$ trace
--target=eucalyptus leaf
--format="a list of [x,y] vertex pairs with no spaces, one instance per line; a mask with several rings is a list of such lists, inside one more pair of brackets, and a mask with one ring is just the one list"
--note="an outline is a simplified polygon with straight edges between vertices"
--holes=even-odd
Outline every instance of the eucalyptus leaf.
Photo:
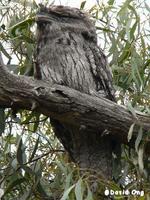
[[138,160],[139,168],[142,174],[144,171],[144,163],[143,159],[144,153],[144,144],[140,145],[138,152]]
[[113,5],[115,1],[116,0],[109,0],[108,3],[109,5]]
[[87,196],[85,200],[94,200],[93,197],[92,193],[88,185],[87,187],[88,191],[87,192]]
[[144,4],[145,2],[145,7],[148,11],[149,13],[150,11],[150,7],[145,1]]
[[85,6],[86,2],[87,1],[83,1],[80,6],[80,9],[83,10]]
[[128,109],[135,119],[137,119],[136,112],[131,103],[132,102],[128,102],[127,105],[127,107]]
[[73,175],[71,171],[67,176],[66,178],[65,185],[65,190],[66,190],[70,187],[71,181],[71,180],[73,177],[72,178]]
[[138,153],[138,149],[141,141],[142,140],[143,132],[143,128],[141,126],[138,132],[138,135],[135,142],[135,148],[137,153]]
[[31,162],[34,157],[36,152],[38,148],[39,142],[40,137],[38,137],[35,144],[33,151],[29,159],[29,162]]
[[17,148],[17,160],[20,165],[22,165],[26,162],[25,147],[23,143],[21,136],[18,141]]
[[75,186],[75,184],[73,185],[65,191],[61,199],[59,200],[67,200],[70,193]]
[[133,134],[133,130],[135,125],[134,122],[130,127],[128,134],[128,143],[131,139]]
[[80,178],[76,184],[75,189],[75,195],[77,200],[83,200],[83,190],[82,186],[83,182],[82,184],[82,179]]
[[10,54],[6,51],[1,42],[0,43],[0,50],[8,59],[12,59],[11,58]]
[[10,32],[11,33],[13,37],[17,37],[18,35],[19,33],[20,35],[20,32],[22,29],[26,29],[30,27],[35,21],[35,20],[34,16],[33,18],[29,18],[22,21],[14,25],[9,28]]

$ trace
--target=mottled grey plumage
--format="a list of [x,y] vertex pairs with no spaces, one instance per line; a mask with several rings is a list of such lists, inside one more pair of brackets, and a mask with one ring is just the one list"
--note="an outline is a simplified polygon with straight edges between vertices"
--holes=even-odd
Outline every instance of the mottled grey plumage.
[[[93,22],[90,20],[88,15],[75,8],[59,6],[53,6],[49,8],[42,7],[37,15],[37,43],[35,71],[35,78],[48,80],[51,84],[56,83],[65,85],[85,93],[98,96],[102,95],[111,100],[115,101],[114,90],[112,84],[112,77],[108,67],[106,58],[102,51],[98,46],[96,32]],[[72,126],[64,122],[59,122],[54,119],[50,119],[54,129],[55,133],[71,156],[76,163],[83,167],[95,169],[105,174],[110,177],[111,175],[112,142],[109,136],[100,136],[100,132],[92,132],[86,128],[86,125],[78,126]],[[101,129],[101,135],[102,134],[105,130]]]
[[37,64],[35,67],[35,77],[44,79],[48,79],[52,83],[59,83],[70,87],[86,93],[94,95],[105,94],[108,99],[114,100],[114,90],[112,84],[112,79],[111,74],[108,68],[107,61],[105,56],[101,50],[97,45],[97,39],[95,27],[93,23],[86,14],[82,12],[78,9],[68,7],[58,6],[53,6],[49,8],[42,7],[40,11],[37,15],[37,21],[38,29],[37,37],[38,41],[37,52]]

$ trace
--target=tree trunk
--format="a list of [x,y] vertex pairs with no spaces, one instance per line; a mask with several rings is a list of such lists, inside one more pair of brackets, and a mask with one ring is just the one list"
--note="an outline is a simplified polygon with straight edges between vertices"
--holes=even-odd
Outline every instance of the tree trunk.
[[83,170],[92,171],[90,172],[95,173],[106,179],[111,179],[112,177],[112,159],[113,141],[110,135],[107,135],[107,131],[106,130],[96,131],[89,131],[86,126],[83,125],[79,128],[64,124],[62,125],[63,124],[57,121],[58,120],[51,119],[51,123],[54,128],[55,133],[58,138],[64,146],[67,151],[74,162],[79,165],[79,167]]
[[[109,177],[109,170],[107,170],[105,163],[102,158],[103,156],[101,152],[105,146],[105,154],[109,158],[110,154],[107,150],[106,145],[113,148],[114,144],[111,145],[111,137],[115,140],[119,139],[121,143],[129,144],[127,138],[129,129],[132,124],[135,123],[132,136],[132,144],[130,141],[130,146],[134,148],[134,143],[140,126],[143,126],[143,132],[145,136],[150,128],[150,117],[137,113],[135,118],[126,108],[106,99],[84,94],[76,90],[58,84],[50,85],[47,81],[39,80],[34,80],[33,78],[24,76],[17,76],[9,72],[4,66],[0,55],[0,106],[3,107],[19,108],[31,110],[35,110],[35,111],[51,117],[53,119],[52,123],[60,123],[60,129],[56,130],[56,135],[62,142],[64,146],[72,156],[72,159],[78,163],[81,167],[85,167],[84,163],[86,158],[87,168],[95,169],[97,165],[97,171],[101,171],[106,170]],[[150,146],[147,140],[146,153],[150,153]],[[65,126],[72,127],[69,132],[66,131]],[[100,161],[98,155],[102,155]],[[106,138],[110,136],[110,140]],[[109,141],[107,144],[105,140]],[[107,135],[108,132],[111,136]],[[76,151],[72,151],[75,149],[76,147]],[[111,160],[108,159],[111,164]]]

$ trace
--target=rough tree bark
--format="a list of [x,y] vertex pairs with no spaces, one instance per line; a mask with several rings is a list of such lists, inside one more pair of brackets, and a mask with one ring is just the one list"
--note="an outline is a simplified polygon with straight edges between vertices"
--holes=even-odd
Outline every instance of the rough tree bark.
[[[42,113],[48,116],[51,116],[55,119],[67,123],[71,126],[77,127],[79,129],[85,128],[90,131],[91,130],[101,131],[101,128],[107,129],[111,135],[112,134],[119,139],[121,143],[128,144],[127,137],[128,131],[131,125],[135,122],[135,126],[133,132],[133,142],[136,137],[139,127],[142,126],[146,133],[150,128],[150,117],[137,114],[136,118],[124,107],[117,104],[106,99],[102,98],[93,97],[70,88],[56,84],[50,86],[48,82],[40,80],[34,80],[33,78],[24,76],[17,76],[11,73],[7,70],[3,64],[2,59],[0,59],[0,107],[20,108],[30,110],[34,110],[40,113]],[[149,142],[147,146],[147,151],[150,152],[150,147]],[[134,142],[129,144],[134,147]]]

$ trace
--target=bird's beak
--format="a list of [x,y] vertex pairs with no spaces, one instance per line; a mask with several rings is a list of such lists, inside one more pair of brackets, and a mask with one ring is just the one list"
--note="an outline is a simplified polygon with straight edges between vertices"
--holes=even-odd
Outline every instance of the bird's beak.
[[35,21],[38,22],[51,22],[51,20],[50,16],[49,16],[45,14],[37,14],[35,18]]

